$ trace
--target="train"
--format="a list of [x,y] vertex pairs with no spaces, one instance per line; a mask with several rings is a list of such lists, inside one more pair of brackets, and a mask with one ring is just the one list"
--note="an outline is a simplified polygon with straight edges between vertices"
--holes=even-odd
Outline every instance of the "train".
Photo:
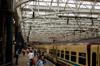
[[35,47],[38,49],[43,51],[44,53],[45,58],[49,59],[51,61],[60,66],[100,66],[100,48],[99,50],[100,46],[99,47],[100,43],[100,42],[96,43],[81,43],[73,44],[75,43],[68,44],[54,45],[50,44],[52,45],[36,45]]

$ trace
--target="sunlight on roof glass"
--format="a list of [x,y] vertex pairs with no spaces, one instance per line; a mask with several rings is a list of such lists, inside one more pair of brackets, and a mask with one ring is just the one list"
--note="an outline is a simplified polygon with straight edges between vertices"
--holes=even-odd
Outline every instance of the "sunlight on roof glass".
[[86,6],[82,5],[81,4],[80,8],[86,8]]
[[93,7],[91,6],[86,6],[91,9]]
[[80,16],[85,17],[83,16],[88,16],[86,15],[81,14]]
[[52,6],[57,6],[57,3],[52,3]]
[[68,0],[70,1],[66,0],[69,2],[67,3],[74,3],[74,1],[72,0]]
[[75,4],[68,4],[70,8],[71,7],[76,7]]
[[73,14],[69,14],[69,16],[76,16]]
[[51,3],[51,0],[43,0],[46,1],[50,1]]
[[33,5],[33,1],[27,3],[30,5]]
[[91,6],[92,2],[85,2],[84,0],[83,4],[90,4]]
[[45,12],[39,12],[39,14],[45,14]]
[[64,6],[65,8],[65,4],[63,3],[59,3],[59,6]]
[[94,5],[95,9],[100,9],[100,6],[95,6]]
[[43,2],[39,2],[39,5],[45,5],[47,4]]

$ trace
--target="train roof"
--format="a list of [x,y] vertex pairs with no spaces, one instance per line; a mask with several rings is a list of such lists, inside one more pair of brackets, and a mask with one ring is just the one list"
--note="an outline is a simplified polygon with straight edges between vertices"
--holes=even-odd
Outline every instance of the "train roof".
[[58,43],[47,44],[43,44],[41,45],[41,44],[38,46],[44,46],[45,45],[46,46],[59,45],[89,45],[93,44],[91,45],[96,44],[100,44],[100,37],[96,38],[86,39],[83,40],[70,42],[66,42]]
[[54,46],[61,45],[97,45],[98,44],[99,46],[100,42],[94,42],[92,43],[68,43],[56,44],[44,45],[36,45],[39,46],[49,46],[56,45]]

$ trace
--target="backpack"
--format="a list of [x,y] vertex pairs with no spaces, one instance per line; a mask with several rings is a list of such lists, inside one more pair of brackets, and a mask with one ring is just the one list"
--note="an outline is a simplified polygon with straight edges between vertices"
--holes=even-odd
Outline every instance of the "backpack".
[[29,49],[26,51],[29,52]]
[[44,58],[43,63],[43,64],[47,62],[46,61]]

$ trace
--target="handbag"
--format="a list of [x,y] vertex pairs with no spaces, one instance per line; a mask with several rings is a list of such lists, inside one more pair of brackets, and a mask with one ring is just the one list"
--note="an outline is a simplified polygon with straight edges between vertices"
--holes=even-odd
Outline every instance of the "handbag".
[[35,60],[33,60],[33,65],[35,65]]

